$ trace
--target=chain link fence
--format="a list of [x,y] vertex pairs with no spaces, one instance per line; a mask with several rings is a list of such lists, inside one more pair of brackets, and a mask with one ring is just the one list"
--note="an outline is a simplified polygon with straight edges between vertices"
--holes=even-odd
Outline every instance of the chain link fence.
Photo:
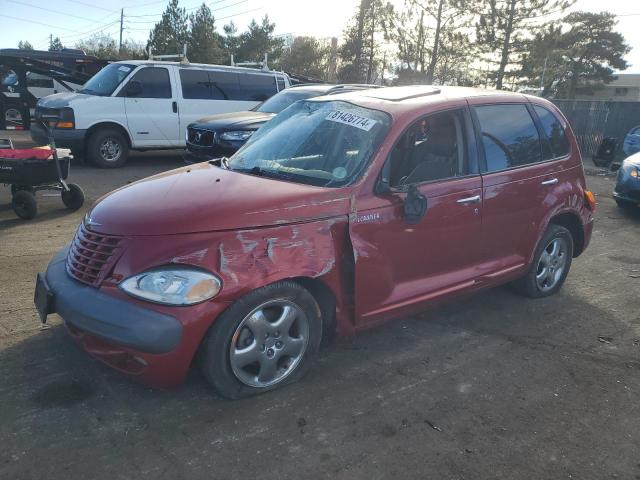
[[612,136],[618,140],[618,154],[622,153],[622,145],[625,137],[631,128],[640,125],[640,102],[616,102],[581,100],[552,100],[568,119],[577,138],[583,157],[590,158],[596,151],[603,138]]

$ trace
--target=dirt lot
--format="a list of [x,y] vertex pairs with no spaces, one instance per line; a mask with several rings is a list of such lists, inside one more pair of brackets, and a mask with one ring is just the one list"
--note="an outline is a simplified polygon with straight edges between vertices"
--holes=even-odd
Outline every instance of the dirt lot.
[[[307,478],[560,479],[640,479],[640,215],[619,211],[610,197],[613,179],[591,174],[587,181],[598,196],[599,208],[592,246],[574,264],[562,293],[546,300],[525,300],[502,288],[406,319],[350,339],[342,340],[323,350],[320,365],[298,384],[257,398],[233,402],[218,399],[195,368],[182,388],[171,391],[152,390],[129,381],[81,352],[68,338],[58,316],[50,319],[49,327],[41,329],[32,304],[34,279],[57,249],[69,241],[85,210],[68,215],[58,198],[40,197],[40,215],[31,223],[14,219],[7,188],[0,191],[0,479],[156,479]],[[105,171],[79,166],[72,171],[72,180],[82,185],[90,201],[122,184],[182,164],[177,156],[144,154],[123,170]]]

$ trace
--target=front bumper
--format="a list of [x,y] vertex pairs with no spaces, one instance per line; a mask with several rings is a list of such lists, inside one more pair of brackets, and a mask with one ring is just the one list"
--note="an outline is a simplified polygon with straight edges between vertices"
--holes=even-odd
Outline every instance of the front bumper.
[[179,345],[182,335],[182,324],[174,317],[141,307],[135,304],[108,295],[97,289],[74,280],[67,274],[65,264],[68,248],[64,248],[57,254],[48,266],[45,277],[54,297],[52,313],[58,313],[67,323],[82,331],[107,341],[145,353],[158,354],[167,353],[173,350]]
[[[82,129],[73,129],[67,130],[54,128],[52,132],[56,147],[80,150],[84,147],[84,143],[86,135],[86,130]],[[31,137],[34,142],[39,145],[48,145],[49,141],[48,132],[41,123],[32,121],[30,131]]]
[[619,170],[613,193],[613,197],[616,199],[631,203],[635,203],[640,204],[640,178],[635,178],[630,176],[629,171],[623,166]]

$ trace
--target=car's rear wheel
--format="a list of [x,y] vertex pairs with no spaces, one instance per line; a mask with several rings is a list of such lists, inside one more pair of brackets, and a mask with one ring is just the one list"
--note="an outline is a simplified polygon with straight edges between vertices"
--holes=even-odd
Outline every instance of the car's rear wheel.
[[564,227],[552,224],[548,228],[538,245],[531,265],[527,274],[512,284],[519,293],[532,298],[546,297],[555,293],[562,287],[570,269],[573,255],[573,239],[571,233]]
[[202,343],[200,361],[205,377],[222,396],[233,399],[259,394],[298,380],[310,366],[317,354],[321,340],[322,324],[319,308],[313,296],[305,289],[295,282],[283,281],[257,289],[238,300],[216,319]]
[[88,159],[97,166],[103,168],[117,168],[122,166],[127,162],[129,149],[127,140],[121,132],[113,128],[103,128],[92,134],[88,140],[86,154]]

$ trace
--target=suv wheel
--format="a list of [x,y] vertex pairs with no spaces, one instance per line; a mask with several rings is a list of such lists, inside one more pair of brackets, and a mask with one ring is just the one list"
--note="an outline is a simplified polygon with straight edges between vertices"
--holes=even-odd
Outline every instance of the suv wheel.
[[573,254],[573,239],[570,232],[564,227],[557,225],[550,225],[541,240],[536,250],[533,261],[527,274],[515,282],[514,286],[518,292],[531,298],[545,297],[556,293],[562,286],[570,270]]
[[128,156],[128,145],[127,140],[121,132],[115,129],[109,128],[105,129],[101,129],[91,135],[88,142],[86,154],[89,160],[97,166],[103,168],[117,168],[122,166],[126,163]]
[[216,319],[203,341],[201,348],[200,363],[205,377],[221,396],[233,399],[259,394],[298,380],[310,366],[317,354],[321,340],[322,324],[319,308],[313,296],[306,289],[293,282],[283,281],[254,290],[237,301]]

